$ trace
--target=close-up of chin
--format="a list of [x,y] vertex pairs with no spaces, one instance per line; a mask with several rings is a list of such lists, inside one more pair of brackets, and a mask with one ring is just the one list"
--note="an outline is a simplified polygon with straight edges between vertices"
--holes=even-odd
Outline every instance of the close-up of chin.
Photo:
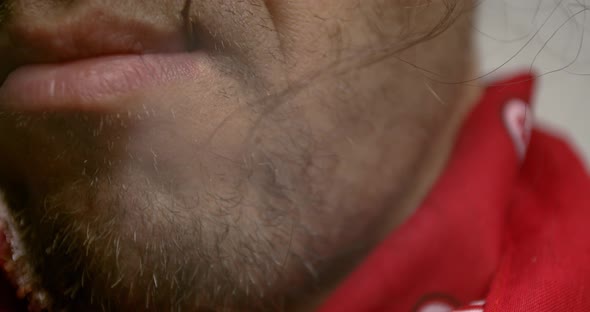
[[329,312],[590,311],[590,244],[586,239],[590,217],[590,138],[587,101],[590,78],[586,14],[590,4],[580,0],[388,0],[0,0],[0,312],[107,311],[233,312],[246,311]]

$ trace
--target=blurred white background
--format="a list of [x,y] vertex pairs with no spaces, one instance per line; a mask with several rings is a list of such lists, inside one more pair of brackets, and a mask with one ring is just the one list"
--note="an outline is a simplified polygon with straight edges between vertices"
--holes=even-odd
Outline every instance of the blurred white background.
[[481,57],[481,74],[486,76],[484,81],[501,77],[515,72],[533,69],[540,77],[536,105],[537,120],[542,124],[568,137],[585,157],[588,169],[590,166],[590,10],[590,0],[479,0],[479,18],[476,31]]

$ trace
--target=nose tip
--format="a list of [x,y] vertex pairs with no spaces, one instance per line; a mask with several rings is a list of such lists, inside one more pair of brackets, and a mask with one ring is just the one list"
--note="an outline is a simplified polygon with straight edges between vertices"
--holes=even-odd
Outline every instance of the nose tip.
[[[104,0],[69,1],[59,0],[11,0],[8,14],[0,25],[0,78],[2,82],[12,70],[23,65],[45,63],[59,63],[106,55],[133,54],[140,54],[156,52],[179,52],[187,48],[181,22],[177,15],[169,15],[176,10],[142,5],[143,1],[133,1],[134,11],[129,10],[129,1],[116,2]],[[65,7],[65,2],[71,4]]]

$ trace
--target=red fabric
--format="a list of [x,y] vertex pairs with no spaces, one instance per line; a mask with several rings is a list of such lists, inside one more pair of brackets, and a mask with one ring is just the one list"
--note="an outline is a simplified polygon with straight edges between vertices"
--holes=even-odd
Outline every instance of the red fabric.
[[[445,171],[421,206],[411,218],[393,233],[352,273],[319,310],[323,312],[394,311],[446,311],[533,311],[537,312],[590,311],[590,178],[580,161],[563,141],[537,129],[530,134],[526,130],[528,116],[517,109],[507,114],[507,108],[531,101],[533,79],[529,74],[491,85],[467,119],[457,139],[453,155]],[[484,298],[486,303],[469,303]],[[519,159],[520,151],[525,158]],[[528,151],[524,154],[529,139]]]

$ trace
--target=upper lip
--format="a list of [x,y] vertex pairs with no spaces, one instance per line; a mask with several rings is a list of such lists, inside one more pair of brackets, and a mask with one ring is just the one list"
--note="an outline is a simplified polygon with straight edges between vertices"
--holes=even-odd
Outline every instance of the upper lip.
[[94,9],[75,17],[69,17],[57,23],[49,24],[40,22],[22,21],[18,20],[4,26],[0,35],[4,37],[0,46],[0,55],[3,59],[0,70],[6,73],[17,67],[28,64],[56,63],[109,55],[124,54],[167,53],[182,51],[186,49],[186,40],[182,27],[160,26],[133,19],[126,19],[105,10]]

